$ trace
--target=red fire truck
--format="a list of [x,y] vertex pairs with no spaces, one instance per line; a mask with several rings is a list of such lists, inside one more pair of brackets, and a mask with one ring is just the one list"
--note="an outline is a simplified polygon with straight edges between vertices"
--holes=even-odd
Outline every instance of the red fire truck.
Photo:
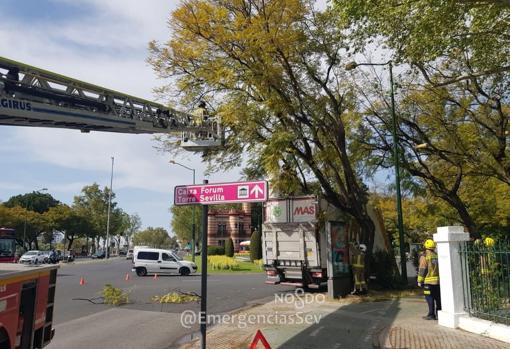
[[0,263],[11,263],[16,262],[16,255],[15,257],[16,245],[15,233],[14,229],[6,228],[0,228]]
[[12,263],[1,263],[0,268],[0,349],[33,349],[45,347],[53,337],[55,331],[52,327],[56,279],[58,266],[53,265],[43,266],[29,266]]

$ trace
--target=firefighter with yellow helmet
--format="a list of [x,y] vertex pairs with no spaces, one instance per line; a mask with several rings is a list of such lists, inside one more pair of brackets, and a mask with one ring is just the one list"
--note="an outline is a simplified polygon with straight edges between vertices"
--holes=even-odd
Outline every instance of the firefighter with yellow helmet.
[[354,280],[354,290],[351,294],[365,294],[367,291],[367,285],[365,279],[365,254],[367,249],[365,244],[360,244],[354,243],[351,249],[351,264]]
[[423,318],[427,320],[437,320],[437,311],[441,310],[440,290],[439,281],[439,272],[438,259],[435,250],[435,242],[429,238],[424,244],[425,252],[420,256],[417,282],[419,287],[423,287],[425,296],[428,306],[428,314]]
[[487,237],[482,240],[478,238],[475,242],[475,244],[479,250],[480,256],[481,275],[490,275],[496,268],[496,261],[495,255],[493,249],[495,244],[495,240],[491,237]]

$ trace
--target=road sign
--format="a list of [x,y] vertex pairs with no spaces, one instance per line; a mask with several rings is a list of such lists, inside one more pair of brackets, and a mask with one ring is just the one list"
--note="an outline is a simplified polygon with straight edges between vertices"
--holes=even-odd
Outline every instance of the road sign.
[[259,341],[260,342],[261,342],[265,349],[271,349],[271,347],[266,339],[260,330],[257,330],[256,334],[250,346],[250,349],[256,349]]
[[267,190],[268,186],[266,181],[254,181],[250,182],[242,182],[226,183],[212,184],[176,186],[174,192],[174,205],[180,205],[200,204],[204,205],[249,202],[263,202],[267,200]]

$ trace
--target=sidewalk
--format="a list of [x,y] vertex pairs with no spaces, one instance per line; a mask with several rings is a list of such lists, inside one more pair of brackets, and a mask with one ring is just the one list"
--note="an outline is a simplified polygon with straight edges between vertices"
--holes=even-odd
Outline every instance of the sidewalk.
[[[228,319],[224,319],[222,324],[211,326],[208,332],[207,348],[248,348],[257,330],[260,329],[272,348],[294,349],[298,348],[315,349],[342,348],[365,349],[379,348],[384,349],[476,349],[484,348],[491,349],[510,349],[510,344],[462,331],[445,328],[437,325],[437,321],[427,321],[420,318],[426,313],[427,307],[422,297],[413,297],[377,302],[360,302],[359,297],[349,297],[344,300],[326,300],[315,298],[313,302],[298,303],[290,303],[271,300],[264,304],[230,314]],[[200,339],[180,346],[181,349],[200,348]],[[310,322],[297,320],[300,318],[313,320]],[[258,348],[264,347],[259,343]]]

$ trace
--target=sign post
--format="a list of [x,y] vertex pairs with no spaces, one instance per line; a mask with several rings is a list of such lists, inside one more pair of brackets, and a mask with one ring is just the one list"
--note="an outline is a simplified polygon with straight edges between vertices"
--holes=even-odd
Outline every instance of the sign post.
[[186,185],[176,186],[174,192],[174,205],[202,205],[202,230],[201,263],[201,308],[200,315],[201,349],[206,349],[207,311],[207,242],[208,220],[208,205],[215,204],[252,202],[263,202],[267,201],[268,186],[266,181],[237,182],[229,183],[208,184],[206,179],[202,185]]
[[[206,349],[207,312],[207,257],[208,253],[207,248],[208,215],[208,205],[203,205],[202,210],[202,236],[201,259],[201,307],[200,318],[201,344],[201,349]],[[204,180],[204,184],[208,184],[208,180]]]

